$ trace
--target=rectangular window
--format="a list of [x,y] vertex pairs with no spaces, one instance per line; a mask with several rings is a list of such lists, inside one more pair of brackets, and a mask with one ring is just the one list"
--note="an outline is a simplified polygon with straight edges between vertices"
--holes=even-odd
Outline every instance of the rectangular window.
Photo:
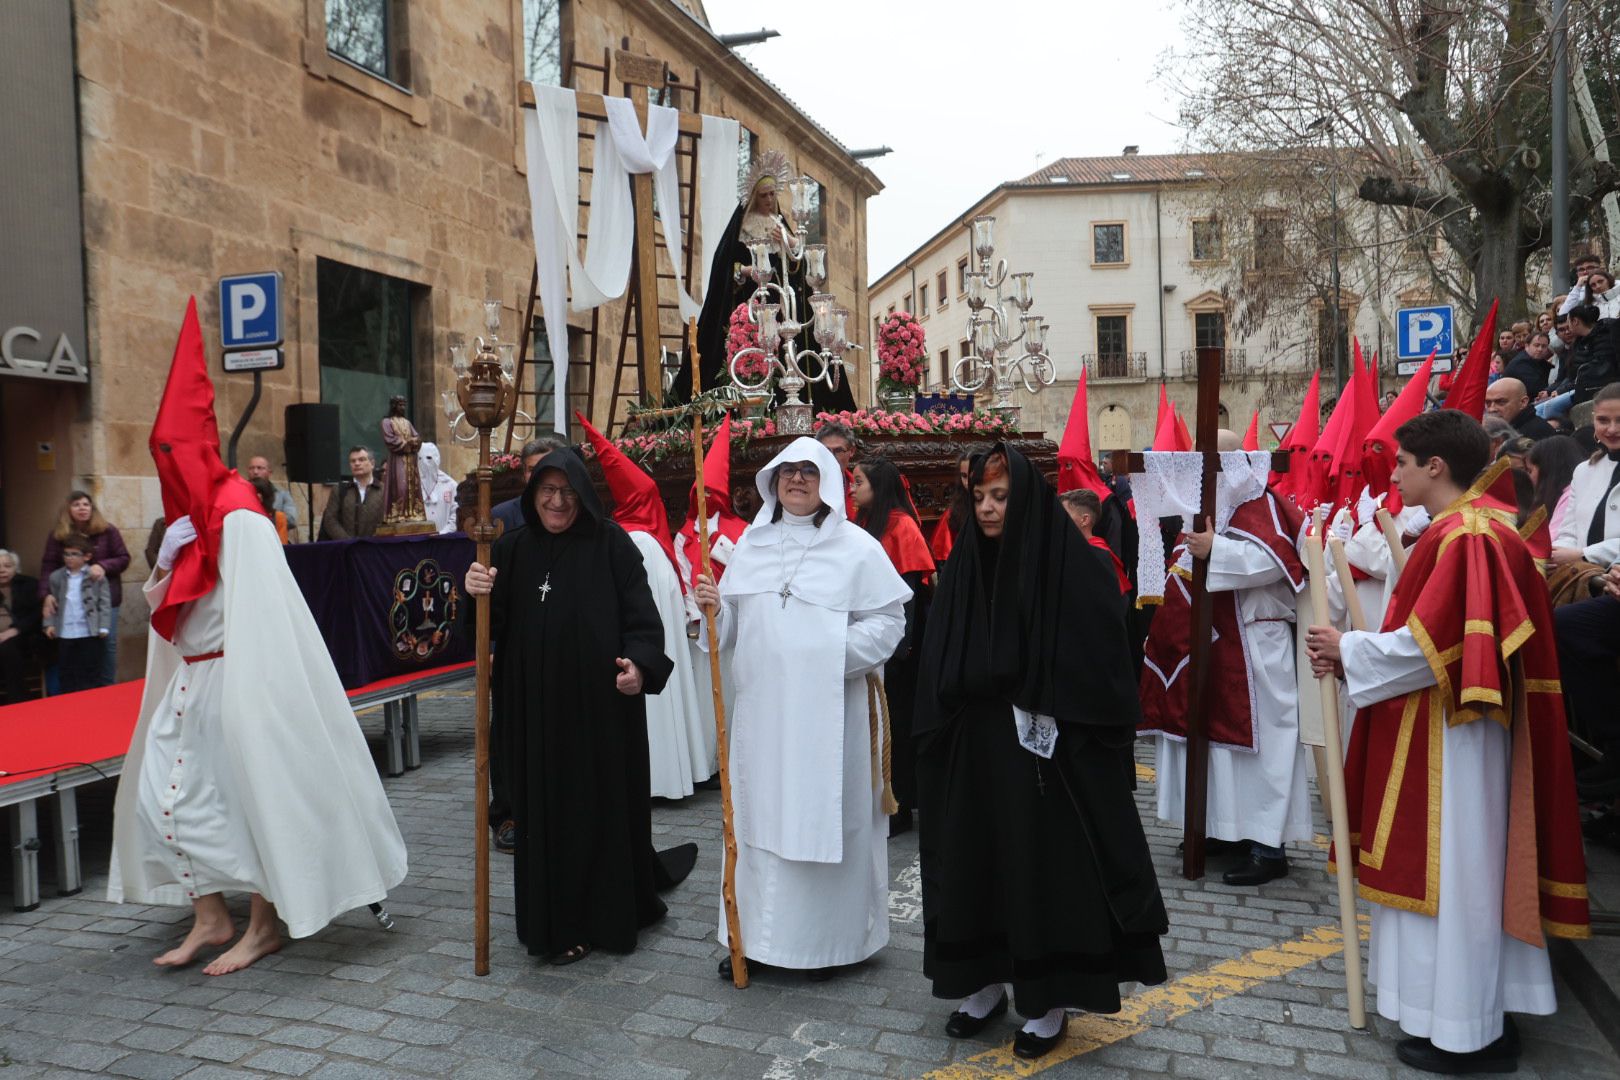
[[538,84],[559,85],[562,77],[562,38],[561,9],[563,0],[523,0],[523,49],[526,80]]
[[1122,365],[1127,353],[1128,329],[1128,317],[1124,315],[1100,315],[1095,317],[1097,352],[1099,361],[1111,361]]
[[1102,223],[1092,225],[1093,237],[1093,265],[1122,265],[1126,263],[1125,224],[1121,223]]
[[1222,233],[1221,224],[1218,219],[1211,218],[1192,221],[1191,229],[1192,262],[1211,262],[1220,260],[1222,256]]
[[968,269],[968,260],[964,258],[959,260],[957,265],[958,273],[958,296],[965,296],[967,289],[966,285]]
[[903,310],[910,314],[913,310],[913,294],[908,292],[903,298],[902,302]]
[[407,415],[414,416],[414,340],[412,283],[323,258],[317,260],[318,348],[321,401],[341,403],[340,434],[343,451],[357,445],[370,447],[376,460],[386,460],[378,425],[390,396],[405,395],[408,404]]
[[925,284],[919,287],[919,299],[920,315],[925,317],[930,314],[929,297],[929,286]]
[[939,364],[939,381],[941,386],[948,386],[951,372],[950,349],[940,349],[938,354]]
[[[1324,305],[1318,313],[1318,334],[1319,366],[1323,371],[1333,372],[1336,367],[1336,356],[1334,347],[1333,316],[1331,309]],[[1348,312],[1341,311],[1338,323],[1338,356],[1350,358]]]
[[825,244],[827,239],[825,198],[826,194],[824,185],[817,181],[812,188],[810,198],[810,209],[808,213],[806,243]]
[[948,302],[947,275],[946,271],[940,271],[937,276],[936,291],[939,306],[942,308],[946,306]]
[[969,340],[964,339],[959,342],[959,356],[965,358],[971,354],[971,345]]
[[1267,212],[1254,215],[1255,246],[1254,257],[1254,269],[1263,271],[1281,269],[1285,263],[1285,218],[1281,213]]
[[404,88],[407,82],[403,61],[404,47],[404,23],[401,10],[404,0],[326,0],[327,49],[330,54]]
[[1221,312],[1200,312],[1194,314],[1195,347],[1200,349],[1214,347],[1225,348],[1226,342],[1225,314]]
[[740,131],[738,171],[738,189],[741,191],[756,155],[758,146],[757,137],[747,127],[742,127]]

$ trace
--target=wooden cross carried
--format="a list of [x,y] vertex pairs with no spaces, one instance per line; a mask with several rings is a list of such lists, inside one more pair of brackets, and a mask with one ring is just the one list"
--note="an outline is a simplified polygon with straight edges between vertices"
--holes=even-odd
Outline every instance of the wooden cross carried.
[[[626,317],[619,352],[622,365],[625,339],[631,332],[630,309],[635,309],[634,332],[641,401],[644,405],[659,397],[662,389],[661,350],[662,335],[658,287],[657,252],[659,243],[653,199],[654,181],[652,174],[632,174],[630,179],[634,219],[634,241],[631,279],[624,298]],[[621,48],[604,57],[602,66],[575,61],[569,66],[601,71],[604,93],[575,91],[579,118],[605,123],[608,119],[604,97],[609,85],[609,68],[624,88],[645,133],[648,120],[649,88],[670,89],[673,80],[667,62],[631,49],[636,45],[627,38]],[[678,155],[690,158],[688,176],[679,185],[687,205],[682,224],[685,276],[690,289],[696,198],[696,152],[692,145],[702,132],[702,115],[678,109]],[[538,285],[537,273],[531,278],[516,384],[521,394]],[[589,363],[592,375],[583,412],[589,420],[593,414],[595,355],[598,312],[593,312]],[[536,108],[532,86],[525,82],[520,87],[519,102],[523,108]],[[695,111],[702,84],[694,71],[694,85],[675,88],[691,92]],[[506,451],[511,451],[514,424],[508,426]],[[614,400],[616,406],[619,387],[615,374]],[[688,140],[685,149],[679,146],[680,139]],[[613,415],[606,426],[612,428]],[[551,317],[566,317],[566,312]]]
[[[1186,761],[1184,814],[1183,875],[1190,880],[1202,879],[1205,869],[1205,827],[1207,803],[1208,739],[1204,714],[1212,639],[1213,606],[1207,590],[1208,558],[1194,558],[1191,588],[1191,647],[1188,671]],[[1200,530],[1215,517],[1216,490],[1215,475],[1221,470],[1216,440],[1219,427],[1219,392],[1224,350],[1218,346],[1197,349],[1197,390],[1195,450],[1202,455],[1202,494],[1200,512],[1195,518],[1194,530]],[[1143,454],[1114,452],[1110,465],[1116,475],[1145,472]],[[1287,471],[1289,462],[1287,453],[1273,454],[1273,470]],[[1157,522],[1147,522],[1144,527],[1157,528]]]

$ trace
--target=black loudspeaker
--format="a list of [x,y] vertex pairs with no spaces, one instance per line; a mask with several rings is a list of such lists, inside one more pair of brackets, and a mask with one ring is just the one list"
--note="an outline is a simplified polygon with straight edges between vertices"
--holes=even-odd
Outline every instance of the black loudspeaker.
[[343,459],[340,448],[339,427],[339,406],[335,404],[305,403],[286,405],[284,417],[285,434],[284,445],[287,479],[295,483],[318,484],[338,483],[342,478]]

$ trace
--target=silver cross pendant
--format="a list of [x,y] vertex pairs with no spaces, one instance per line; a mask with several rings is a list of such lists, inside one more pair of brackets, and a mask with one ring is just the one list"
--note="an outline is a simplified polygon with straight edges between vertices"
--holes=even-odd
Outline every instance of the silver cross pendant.
[[788,599],[791,595],[791,583],[784,583],[779,590],[778,594],[781,598],[781,605],[784,610]]
[[548,572],[542,584],[538,588],[541,595],[541,602],[544,603],[547,599],[551,588],[549,581],[550,574]]

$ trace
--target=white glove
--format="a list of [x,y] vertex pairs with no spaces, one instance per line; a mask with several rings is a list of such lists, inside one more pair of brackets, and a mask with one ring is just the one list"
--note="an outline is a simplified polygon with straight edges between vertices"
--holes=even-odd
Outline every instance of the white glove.
[[171,569],[181,550],[197,538],[197,533],[188,514],[179,518],[167,526],[161,543],[157,561],[158,568],[166,571]]
[[1330,536],[1338,539],[1342,542],[1346,542],[1353,536],[1353,524],[1348,510],[1340,510],[1335,516],[1328,530]]
[[1364,524],[1372,521],[1381,503],[1381,497],[1375,498],[1371,496],[1370,489],[1363,488],[1357,504],[1356,520]]

